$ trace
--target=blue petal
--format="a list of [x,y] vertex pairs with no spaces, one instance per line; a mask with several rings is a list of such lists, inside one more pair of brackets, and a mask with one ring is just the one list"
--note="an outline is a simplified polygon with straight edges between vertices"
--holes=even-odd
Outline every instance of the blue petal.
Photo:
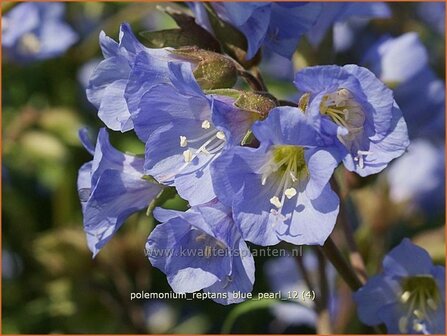
[[142,141],[146,142],[151,134],[159,127],[164,127],[174,121],[183,129],[182,123],[188,121],[197,121],[199,128],[204,119],[211,121],[211,112],[209,102],[205,96],[200,97],[194,96],[187,96],[180,94],[173,86],[166,84],[160,84],[153,87],[146,92],[141,99],[139,106],[138,111],[132,115],[136,133]]
[[266,35],[269,24],[271,12],[271,7],[269,3],[259,3],[255,2],[251,3],[234,3],[223,2],[221,3],[214,3],[213,6],[224,20],[232,24],[242,32],[246,38],[248,43],[247,59],[253,58],[261,46]]
[[265,42],[266,47],[272,50],[282,56],[291,59],[297,47],[299,40],[316,22],[321,12],[321,4],[317,3],[283,3],[279,2],[272,4],[272,12],[269,26]]
[[37,28],[40,22],[39,12],[39,8],[40,4],[29,2],[31,3],[22,3],[15,6],[7,13],[4,16],[4,22],[2,26],[2,47],[12,48],[18,40],[24,34]]
[[107,86],[104,91],[101,99],[101,103],[98,112],[98,116],[110,129],[124,132],[132,129],[133,125],[124,96],[124,91],[128,82],[125,78],[120,80],[117,80]]
[[99,251],[110,239],[128,217],[133,213],[146,208],[161,190],[160,186],[146,181],[139,177],[116,170],[107,169],[103,172],[98,179],[84,208],[84,229],[88,237],[89,247],[95,256]]
[[78,130],[78,135],[82,144],[87,151],[92,155],[94,155],[95,150],[95,146],[92,142],[89,136],[87,128],[82,128]]
[[119,44],[111,38],[110,37],[106,35],[104,31],[101,31],[99,37],[100,47],[103,54],[104,58],[107,58],[112,57],[117,55],[119,51]]
[[92,162],[88,162],[83,165],[79,170],[78,174],[77,185],[78,194],[81,204],[83,212],[85,210],[85,206],[90,196],[92,187],[91,182]]
[[304,113],[301,109],[290,107],[279,107],[271,110],[268,116],[265,120],[256,122],[253,126],[253,133],[260,142],[269,142],[273,144],[297,145],[306,146],[315,146],[319,145],[319,136],[316,130],[306,117]]
[[370,48],[364,57],[362,63],[367,64],[382,81],[389,82],[394,84],[404,82],[410,79],[420,72],[423,68],[427,66],[428,60],[428,56],[427,51],[420,40],[417,33],[411,32],[395,38],[389,38],[380,41]]
[[112,147],[110,143],[107,131],[103,128],[99,132],[93,160],[92,163],[92,184],[95,185],[102,172],[108,169],[112,169],[120,171],[140,177],[143,177],[143,169],[144,159],[130,155],[126,155]]
[[107,58],[102,61],[96,68],[90,79],[90,82],[86,91],[87,97],[91,103],[98,107],[100,106],[104,90],[105,90],[107,86],[117,80],[126,79],[129,77],[130,67],[127,59],[121,56]]
[[129,76],[124,96],[125,96],[129,111],[133,118],[138,118],[139,113],[144,113],[138,109],[141,107],[139,106],[142,96],[153,86],[157,84],[169,83],[169,76],[168,61],[170,61],[169,52],[167,49],[157,49],[150,52],[140,52],[135,58],[134,64]]
[[224,131],[228,142],[235,145],[240,143],[253,124],[259,117],[256,113],[239,109],[234,106],[234,100],[228,97],[216,96],[211,96],[212,121],[215,126],[218,127]]
[[310,173],[310,178],[308,183],[306,186],[306,193],[310,199],[314,199],[318,197],[329,182],[329,181],[332,176],[335,169],[341,160],[341,153],[335,150],[330,150],[323,148],[317,148],[315,149],[311,149],[305,152],[307,166]]
[[[375,135],[374,140],[378,140],[380,136],[385,137],[393,126],[392,120],[397,116],[402,115],[399,108],[395,104],[392,91],[388,88],[371,72],[367,69],[356,65],[346,65],[342,68],[357,78],[363,92],[369,104],[371,105],[370,112],[372,114],[375,131]],[[402,147],[406,148],[405,143]]]
[[[362,322],[368,325],[377,325],[383,322],[383,318],[378,314],[385,306],[397,302],[397,296],[400,290],[398,283],[390,278],[380,275],[369,278],[367,283],[356,292],[353,294],[353,298],[357,306],[357,312],[359,317]],[[398,319],[395,323],[397,324]]]
[[353,17],[360,18],[386,18],[391,16],[391,12],[389,8],[386,4],[378,2],[379,3],[324,3],[321,13],[316,23],[309,32],[307,36],[313,46],[318,46],[326,35],[328,29],[336,22],[343,22]]
[[401,243],[390,251],[383,260],[383,266],[384,272],[388,275],[403,277],[414,275],[429,274],[433,264],[430,256],[424,249],[412,243],[409,239],[405,238]]
[[255,268],[254,260],[245,242],[241,239],[239,242],[239,248],[237,253],[241,256],[233,256],[232,271],[230,275],[223,280],[218,281],[214,284],[204,290],[204,292],[211,293],[226,293],[226,299],[218,298],[213,300],[222,304],[230,304],[239,303],[245,300],[245,298],[241,297],[241,294],[251,293],[253,288]]
[[333,66],[318,66],[308,67],[301,70],[295,75],[294,85],[303,93],[309,92],[315,95],[322,93],[330,93],[335,91],[340,88],[345,88],[351,91],[359,91],[359,84],[355,77],[349,74],[344,67],[340,67],[335,65]]
[[322,190],[318,198],[311,200],[305,193],[298,193],[295,197],[290,200],[285,201],[281,215],[288,217],[285,221],[278,221],[276,229],[277,234],[280,239],[296,245],[323,245],[327,238],[334,228],[339,210],[339,198],[331,189],[327,184]]

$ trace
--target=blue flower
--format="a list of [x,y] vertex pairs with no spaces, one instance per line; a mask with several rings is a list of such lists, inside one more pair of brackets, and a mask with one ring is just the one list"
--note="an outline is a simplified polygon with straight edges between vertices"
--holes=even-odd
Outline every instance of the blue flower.
[[428,64],[428,54],[426,49],[420,40],[417,33],[410,32],[395,38],[387,36],[382,38],[373,45],[369,49],[364,56],[362,62],[384,82],[388,83],[392,86],[396,86],[401,83],[409,80],[425,68]]
[[[152,79],[153,68],[146,66],[144,62],[137,62],[134,71],[140,79],[133,81],[129,86],[135,90],[137,97],[141,96],[137,110],[132,109],[132,117],[137,135],[146,145],[146,153],[145,172],[161,183],[175,186],[180,196],[189,201],[190,205],[198,205],[212,200],[215,196],[211,180],[210,165],[220,154],[226,143],[239,143],[255,119],[255,115],[247,111],[243,111],[235,107],[231,98],[219,96],[205,95],[194,78],[191,65],[186,63],[168,62],[169,83],[154,85],[146,83]],[[150,88],[143,92],[142,88]]]
[[216,200],[214,200],[206,204],[191,208],[185,212],[156,208],[153,216],[162,223],[153,230],[148,239],[146,246],[146,251],[151,264],[167,275],[167,279],[174,292],[189,293],[201,290],[216,302],[223,304],[229,304],[241,302],[243,298],[235,296],[234,293],[251,293],[254,281],[254,260],[236,224],[232,220],[231,211]]
[[403,113],[408,127],[409,135],[411,139],[422,137],[434,139],[444,139],[445,101],[445,82],[437,78],[429,66],[427,51],[416,33],[407,33],[396,38],[387,37],[380,40],[369,49],[361,62],[366,65],[383,81],[393,88],[395,98]]
[[367,283],[354,294],[354,299],[357,305],[358,314],[361,321],[368,325],[377,325],[385,322],[389,334],[445,334],[445,267],[433,265],[431,258],[425,250],[415,245],[409,239],[405,239],[387,254],[383,262],[383,272],[369,279]]
[[389,186],[390,198],[397,203],[403,202],[408,203],[412,210],[421,210],[429,216],[437,215],[445,210],[445,148],[444,144],[434,144],[424,139],[415,139],[411,144],[407,153],[393,163],[390,168],[386,171],[386,175]]
[[339,23],[346,22],[353,18],[358,19],[360,18],[365,20],[375,18],[387,18],[391,16],[391,12],[387,4],[380,2],[371,2],[363,3],[365,2],[339,3],[328,3],[322,3],[322,9],[317,21],[312,27],[306,35],[312,45],[316,46],[320,44],[327,32],[334,24]]
[[86,232],[89,248],[95,256],[131,214],[147,207],[150,203],[161,191],[162,186],[144,179],[143,168],[144,159],[124,154],[112,147],[105,129],[101,129],[99,133],[96,148],[89,142],[85,129],[80,132],[81,140],[88,151],[94,156],[92,161],[85,164],[80,168],[78,178],[78,190],[83,212],[84,231]]
[[154,58],[160,62],[165,63],[169,58],[170,53],[168,48],[162,49],[150,49],[143,46],[136,38],[128,24],[124,23],[120,28],[119,44],[102,32],[100,33],[100,44],[105,59],[98,65],[91,77],[86,91],[89,101],[98,108],[98,115],[108,128],[124,132],[133,129],[133,124],[124,94],[128,83],[130,74],[139,53],[148,54],[148,57]]
[[37,3],[29,2],[18,4],[2,18],[2,45],[7,56],[14,61],[24,61],[41,60],[55,57],[63,53],[78,40],[78,36],[67,23],[63,22],[64,8],[64,4],[60,3]]
[[[248,42],[247,59],[253,58],[262,45],[287,58],[291,58],[297,46],[299,40],[315,23],[321,11],[321,4],[315,3],[308,4],[297,2],[290,3],[258,2],[247,3],[227,2],[216,3],[210,4],[221,19],[231,24],[243,33]],[[190,6],[194,12],[197,22],[210,31],[212,30],[202,3],[191,3]]]
[[348,170],[353,171],[362,176],[378,173],[386,167],[390,161],[404,153],[409,144],[406,124],[401,111],[394,100],[392,91],[388,88],[367,69],[354,65],[347,65],[343,66],[319,66],[306,68],[297,73],[295,79],[295,85],[304,94],[300,103],[324,134],[336,136],[345,149],[343,163]]
[[283,240],[296,244],[318,244],[322,245],[334,227],[339,207],[339,199],[331,189],[328,183],[333,171],[340,161],[339,150],[336,145],[323,147],[324,141],[302,111],[296,108],[282,107],[271,110],[267,119],[254,123],[253,133],[260,142],[260,148],[233,146],[224,151],[212,165],[212,172],[214,189],[219,199],[225,204],[233,207],[234,217],[243,232],[244,239],[260,245],[273,245]]

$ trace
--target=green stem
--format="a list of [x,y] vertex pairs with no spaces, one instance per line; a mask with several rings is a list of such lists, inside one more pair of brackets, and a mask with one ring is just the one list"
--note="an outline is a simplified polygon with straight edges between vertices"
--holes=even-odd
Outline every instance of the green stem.
[[344,195],[342,195],[340,187],[335,177],[332,177],[331,181],[331,185],[339,197],[340,199],[340,212],[337,220],[340,224],[349,249],[349,256],[350,262],[362,284],[366,283],[367,279],[367,274],[365,264],[357,246],[352,228],[352,225],[349,220],[347,213],[347,206]]
[[343,256],[331,238],[330,236],[324,244],[320,249],[328,260],[331,262],[334,267],[338,272],[343,279],[348,285],[352,291],[357,291],[361,286],[362,288],[362,283],[357,276],[355,272]]

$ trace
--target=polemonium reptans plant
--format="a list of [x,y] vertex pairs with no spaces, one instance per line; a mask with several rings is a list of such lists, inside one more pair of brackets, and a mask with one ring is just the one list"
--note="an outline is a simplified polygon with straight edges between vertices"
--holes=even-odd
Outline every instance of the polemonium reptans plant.
[[[412,115],[411,107],[401,108],[397,95],[405,107],[405,91],[393,91],[393,82],[406,83],[427,73],[426,51],[420,47],[414,49],[418,56],[401,55],[400,51],[419,44],[416,35],[410,33],[400,38],[382,38],[362,63],[370,68],[353,64],[304,66],[295,73],[293,83],[301,97],[292,102],[273,95],[257,66],[265,49],[292,60],[302,39],[316,49],[336,22],[359,18],[366,20],[390,17],[391,11],[384,3],[191,3],[177,10],[165,9],[181,28],[148,35],[140,41],[128,23],[121,24],[118,42],[101,32],[99,39],[104,58],[94,70],[87,87],[87,98],[98,110],[98,116],[109,130],[136,135],[145,150],[138,155],[124,154],[111,146],[106,129],[101,129],[95,146],[89,141],[85,130],[80,133],[84,146],[94,157],[79,170],[78,185],[89,249],[96,255],[132,213],[145,210],[159,222],[150,234],[144,249],[150,263],[164,273],[173,292],[192,293],[201,290],[216,302],[224,305],[241,303],[255,285],[255,263],[249,245],[270,246],[312,245],[317,249],[320,274],[325,274],[327,258],[352,290],[361,321],[368,325],[385,324],[391,333],[422,332],[444,333],[444,267],[433,265],[425,251],[406,240],[388,254],[384,261],[384,273],[369,279],[362,257],[356,250],[345,184],[341,186],[339,175],[350,174],[360,179],[381,173],[397,158],[405,154],[410,144],[405,114]],[[318,331],[330,334],[329,306],[327,276],[322,276],[319,282],[321,299],[314,306]],[[165,210],[160,200],[173,190],[189,204],[187,211]],[[337,226],[350,243],[350,262],[346,260],[330,236]],[[394,195],[406,189],[394,182],[401,166],[395,165],[389,174]],[[302,264],[300,278],[306,279],[306,265]],[[401,66],[393,67],[395,59],[401,59]],[[434,166],[439,155],[433,151]],[[413,153],[421,146],[409,147]]]

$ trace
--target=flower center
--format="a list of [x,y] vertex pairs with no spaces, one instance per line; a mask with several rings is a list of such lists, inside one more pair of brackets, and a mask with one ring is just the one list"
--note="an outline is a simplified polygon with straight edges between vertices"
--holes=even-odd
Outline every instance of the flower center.
[[349,90],[342,88],[333,93],[324,96],[320,104],[320,114],[327,116],[336,124],[343,127],[348,131],[347,134],[341,134],[337,136],[341,143],[345,145],[350,151],[356,153],[354,160],[357,165],[361,168],[364,168],[364,157],[372,153],[361,149],[358,140],[362,135],[366,118],[361,106],[355,99]]
[[273,176],[277,185],[277,187],[273,197],[270,199],[270,203],[275,207],[270,212],[274,214],[280,214],[286,198],[291,199],[298,194],[296,188],[301,181],[307,180],[309,173],[304,156],[304,148],[299,146],[287,145],[282,145],[280,146],[275,146],[272,151],[270,160],[261,168],[262,178],[261,182],[264,186],[268,179]]
[[194,138],[189,138],[183,135],[179,135],[179,147],[184,148],[183,157],[184,164],[173,173],[161,176],[159,179],[160,182],[164,182],[169,181],[191,164],[201,153],[207,156],[219,154],[225,145],[226,141],[226,138],[224,133],[212,127],[212,125],[209,120],[204,120],[201,125],[201,127],[204,131],[204,133]]
[[365,120],[365,115],[359,103],[354,98],[350,91],[346,89],[340,89],[335,92],[324,96],[320,105],[320,113],[329,117],[335,123],[346,128],[349,133],[343,136],[342,141],[350,141],[360,133],[363,131],[363,127]]
[[40,42],[37,37],[34,33],[25,33],[20,40],[19,45],[19,49],[25,54],[35,54],[39,52],[41,48],[41,46]]
[[[406,333],[409,328],[418,332],[423,332],[425,329],[425,321],[430,321],[429,315],[431,311],[436,311],[441,300],[441,295],[435,279],[431,276],[423,275],[404,278],[401,283],[402,291],[400,298],[401,303],[407,308],[407,315],[402,317],[399,321],[399,329],[402,333]],[[408,325],[410,320],[413,320],[413,326]]]

